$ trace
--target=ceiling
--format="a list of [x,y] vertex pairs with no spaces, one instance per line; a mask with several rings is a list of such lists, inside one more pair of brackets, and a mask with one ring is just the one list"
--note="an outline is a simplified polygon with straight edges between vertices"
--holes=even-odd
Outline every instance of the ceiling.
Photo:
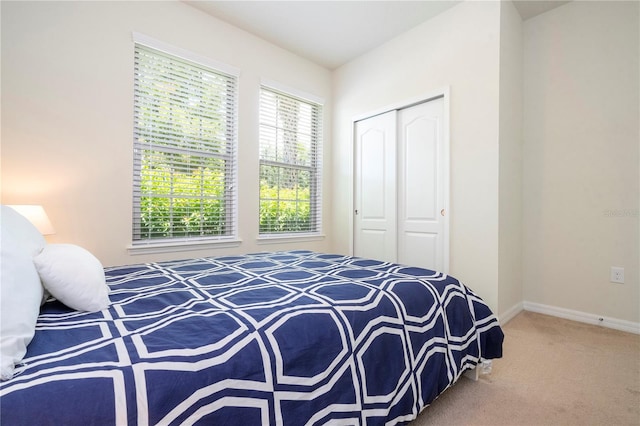
[[[397,1],[312,1],[224,1],[182,0],[198,9],[312,61],[329,69],[334,69],[427,20],[458,4],[459,0]],[[514,4],[524,20],[545,12],[569,1],[516,0]]]

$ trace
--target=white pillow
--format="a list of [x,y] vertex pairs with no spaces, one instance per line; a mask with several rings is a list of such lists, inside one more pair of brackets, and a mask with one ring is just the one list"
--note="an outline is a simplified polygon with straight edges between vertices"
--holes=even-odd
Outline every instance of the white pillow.
[[33,256],[41,252],[46,243],[43,236],[39,232],[27,219],[9,207],[2,205],[0,213],[0,380],[8,380],[13,376],[15,365],[21,361],[26,352],[27,346],[34,336],[36,323],[43,295],[43,289],[37,272],[32,260]]
[[105,279],[104,269],[99,260],[88,251],[81,247],[71,244],[47,244],[41,253],[34,258],[35,265],[45,288],[57,299],[72,309],[83,311],[99,311],[105,309],[109,305],[108,288]]

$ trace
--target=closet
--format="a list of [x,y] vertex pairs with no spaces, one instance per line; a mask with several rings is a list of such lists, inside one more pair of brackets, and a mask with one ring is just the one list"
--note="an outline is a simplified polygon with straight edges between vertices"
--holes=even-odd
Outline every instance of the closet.
[[440,97],[359,120],[354,123],[354,184],[354,255],[426,268],[444,272],[448,272],[448,224],[446,208],[448,201],[448,149],[446,145],[444,111],[444,97]]

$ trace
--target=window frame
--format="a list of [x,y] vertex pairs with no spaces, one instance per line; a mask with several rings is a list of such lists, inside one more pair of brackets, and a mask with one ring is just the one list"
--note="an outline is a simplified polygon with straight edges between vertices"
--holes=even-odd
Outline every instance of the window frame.
[[[229,178],[224,189],[226,203],[225,208],[225,221],[230,228],[229,233],[224,235],[205,235],[135,239],[136,213],[139,221],[140,215],[140,203],[136,201],[136,197],[141,198],[141,182],[135,178],[141,169],[141,147],[137,139],[138,128],[136,122],[133,123],[134,137],[133,168],[134,178],[132,184],[133,193],[131,222],[132,226],[131,243],[127,248],[130,254],[140,254],[170,252],[225,246],[231,247],[239,245],[241,241],[238,237],[238,133],[239,77],[240,73],[238,69],[203,56],[168,44],[136,32],[132,33],[133,49],[136,53],[139,46],[155,50],[161,53],[206,69],[211,72],[233,80],[235,90],[232,97],[233,102],[226,117],[232,119],[226,122],[227,130],[231,134],[228,148],[230,152],[224,155],[211,153],[212,157],[223,156],[232,162],[230,167],[225,167],[225,175]],[[134,86],[134,100],[138,96]]]
[[[258,217],[258,243],[266,243],[276,240],[280,242],[309,241],[323,240],[323,204],[322,199],[323,165],[322,161],[324,124],[324,99],[301,91],[271,80],[262,79],[259,89],[259,104],[258,108],[259,114],[259,152],[258,156],[259,164],[258,174],[259,178],[258,199],[258,206],[259,212],[262,201],[260,187],[262,176],[262,165],[293,168],[300,170],[306,170],[311,172],[312,178],[310,185],[310,212],[313,229],[302,231],[283,231],[265,232],[261,231],[260,217]],[[262,116],[263,112],[262,97],[263,90],[309,105],[317,109],[316,116],[313,142],[314,160],[313,166],[298,166],[288,163],[275,161],[262,158],[262,131],[263,123]]]

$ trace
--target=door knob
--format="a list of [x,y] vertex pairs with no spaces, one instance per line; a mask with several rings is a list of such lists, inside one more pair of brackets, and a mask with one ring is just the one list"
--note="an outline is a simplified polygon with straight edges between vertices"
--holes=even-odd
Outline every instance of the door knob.
[[442,215],[440,216],[445,216],[445,209],[442,209],[440,213]]

